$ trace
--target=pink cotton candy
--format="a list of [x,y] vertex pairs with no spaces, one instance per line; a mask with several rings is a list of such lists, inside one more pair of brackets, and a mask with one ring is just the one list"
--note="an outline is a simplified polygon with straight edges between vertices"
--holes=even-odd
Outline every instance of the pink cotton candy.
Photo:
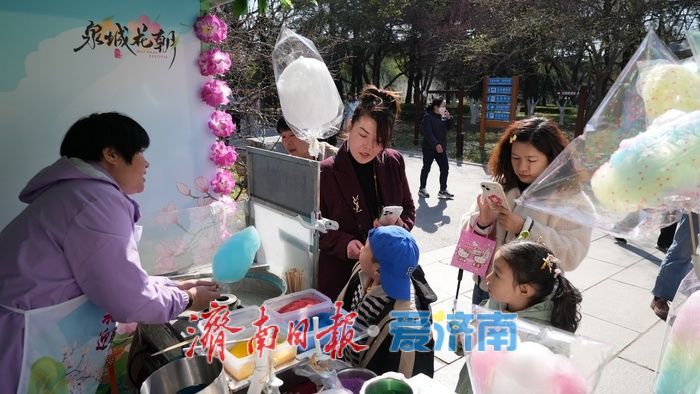
[[486,390],[491,387],[493,376],[495,369],[499,367],[507,353],[503,351],[495,351],[487,347],[485,351],[472,350],[469,360],[473,382],[477,392],[480,392]]
[[585,394],[587,391],[587,386],[586,381],[570,360],[566,357],[561,355],[555,355],[555,360],[552,366],[551,385],[554,394]]

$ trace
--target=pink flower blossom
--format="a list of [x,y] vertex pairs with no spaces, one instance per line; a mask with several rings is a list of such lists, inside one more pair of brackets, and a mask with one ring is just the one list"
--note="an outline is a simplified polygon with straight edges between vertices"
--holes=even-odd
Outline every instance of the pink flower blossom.
[[213,107],[216,107],[220,105],[225,105],[229,103],[228,95],[229,96],[233,93],[226,82],[218,80],[211,80],[206,83],[203,87],[201,93],[201,99],[207,104]]
[[208,192],[209,188],[208,182],[207,181],[205,177],[201,176],[195,178],[194,184],[196,189],[203,193],[204,193]]
[[179,265],[178,261],[187,249],[187,242],[179,236],[178,238],[161,240],[155,245],[156,259],[156,271],[163,273],[169,273],[177,270]]
[[208,126],[209,128],[215,136],[223,138],[229,137],[231,134],[235,133],[236,129],[234,122],[233,124],[232,116],[224,111],[217,110],[212,113],[208,122]]
[[178,190],[182,195],[187,196],[191,196],[191,191],[189,187],[183,183],[179,182],[176,182],[176,186]]
[[196,35],[200,40],[206,43],[222,43],[227,37],[227,24],[215,15],[205,15],[197,18],[194,28]]
[[229,54],[218,49],[214,48],[200,53],[198,60],[198,64],[200,68],[200,73],[205,76],[216,75],[222,75],[229,71],[231,64],[231,59]]
[[212,145],[210,149],[211,151],[209,158],[215,163],[217,167],[229,167],[234,164],[234,163],[237,158],[237,153],[234,146],[228,146],[222,141],[218,141]]
[[225,195],[230,194],[235,186],[235,180],[232,173],[228,169],[222,168],[218,168],[215,176],[211,183],[212,188],[214,192]]
[[174,202],[170,201],[167,206],[161,209],[158,213],[156,217],[156,221],[160,224],[168,225],[171,224],[176,224],[178,221],[178,213],[177,208]]

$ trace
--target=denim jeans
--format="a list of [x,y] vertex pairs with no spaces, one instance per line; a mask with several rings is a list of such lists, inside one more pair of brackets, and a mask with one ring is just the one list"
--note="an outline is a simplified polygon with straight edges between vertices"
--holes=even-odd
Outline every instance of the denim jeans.
[[[690,228],[689,215],[685,214],[681,219],[678,224],[672,243],[668,251],[661,264],[654,288],[652,292],[654,296],[667,300],[672,301],[681,281],[692,267],[692,256],[693,252],[692,248]],[[693,229],[696,235],[698,232],[698,215],[693,212]]]

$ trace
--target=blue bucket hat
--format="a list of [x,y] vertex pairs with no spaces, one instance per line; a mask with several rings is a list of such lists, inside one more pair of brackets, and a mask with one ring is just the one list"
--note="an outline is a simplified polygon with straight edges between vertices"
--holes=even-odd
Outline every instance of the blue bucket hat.
[[374,258],[379,264],[381,284],[386,294],[392,298],[400,300],[410,300],[411,276],[418,263],[419,251],[417,244],[413,236],[404,228],[397,226],[382,226],[369,231],[368,241]]

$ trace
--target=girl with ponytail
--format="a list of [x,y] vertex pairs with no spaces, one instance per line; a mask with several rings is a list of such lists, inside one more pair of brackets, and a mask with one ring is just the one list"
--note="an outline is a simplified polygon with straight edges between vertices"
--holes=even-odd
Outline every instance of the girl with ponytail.
[[560,262],[546,246],[540,243],[529,241],[516,241],[502,246],[495,255],[491,272],[485,279],[492,299],[486,305],[491,309],[515,312],[521,317],[526,318],[570,332],[575,332],[581,319],[580,306],[582,299],[580,292],[564,277]]
[[[564,277],[560,262],[548,247],[539,242],[517,240],[499,247],[495,255],[486,282],[490,296],[490,300],[482,302],[488,309],[517,313],[518,317],[541,324],[551,326],[573,333],[577,330],[581,319],[580,306],[582,299],[580,292]],[[456,392],[460,394],[472,392],[466,364],[461,369]]]

